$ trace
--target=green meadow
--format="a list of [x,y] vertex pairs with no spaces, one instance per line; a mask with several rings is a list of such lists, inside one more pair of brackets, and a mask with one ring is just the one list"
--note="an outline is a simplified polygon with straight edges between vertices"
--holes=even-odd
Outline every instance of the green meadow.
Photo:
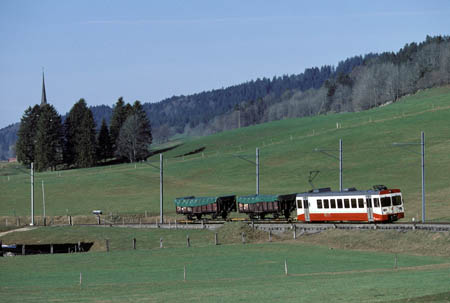
[[[65,254],[20,256],[0,258],[0,293],[7,302],[240,302],[325,302],[424,302],[445,301],[450,299],[450,257],[416,255],[378,251],[349,250],[308,243],[316,235],[302,236],[296,241],[279,239],[273,243],[258,237],[245,244],[240,243],[237,232],[227,232],[236,236],[235,241],[215,246],[213,240],[213,232],[176,230],[172,231],[99,227],[41,227],[31,231],[16,232],[2,237],[4,243],[29,239],[43,243],[57,239],[61,241],[110,239],[111,251],[106,253],[102,244],[96,245],[93,252]],[[131,250],[131,237],[137,237],[137,250]],[[186,233],[191,237],[191,247],[186,247]],[[164,240],[164,248],[158,248],[161,236]],[[219,230],[219,242],[225,235]],[[286,262],[288,275],[284,272]],[[183,273],[186,267],[186,281]],[[80,272],[83,278],[80,286]]]
[[[255,149],[260,149],[260,192],[264,194],[280,194],[306,191],[311,188],[308,182],[309,172],[315,170],[321,171],[313,183],[317,187],[339,188],[339,164],[337,160],[314,149],[326,149],[330,155],[338,156],[339,139],[343,139],[343,187],[355,187],[359,189],[369,189],[375,184],[383,184],[393,188],[400,188],[405,196],[406,220],[421,218],[421,175],[420,144],[397,147],[393,143],[420,143],[421,130],[425,132],[426,148],[426,182],[427,220],[447,222],[450,218],[449,186],[450,156],[450,86],[422,91],[412,96],[405,97],[392,104],[362,112],[333,114],[304,118],[284,120],[238,129],[200,138],[190,138],[164,145],[152,147],[156,150],[179,144],[173,149],[164,153],[164,208],[166,216],[175,217],[173,199],[182,196],[214,196],[228,194],[246,195],[255,193],[255,164],[242,160],[239,156],[255,162]],[[101,209],[107,214],[143,214],[147,211],[149,216],[159,215],[159,154],[148,159],[148,163],[126,164],[62,171],[36,173],[35,182],[36,215],[42,215],[42,180],[45,184],[46,210],[48,216],[76,215],[88,217],[93,209]],[[30,178],[26,169],[17,165],[0,164],[0,216],[26,216],[30,214]],[[203,147],[203,152],[182,156]]]

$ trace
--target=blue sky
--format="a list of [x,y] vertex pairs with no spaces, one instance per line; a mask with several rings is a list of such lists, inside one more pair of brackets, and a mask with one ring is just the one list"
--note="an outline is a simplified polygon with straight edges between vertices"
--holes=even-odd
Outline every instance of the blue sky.
[[347,57],[373,52],[396,51],[407,43],[423,41],[427,35],[450,35],[450,1],[440,1],[238,1],[43,1],[0,0],[0,128],[19,121],[26,107],[40,102],[42,67],[45,67],[47,98],[61,114],[66,113],[76,101],[84,97],[89,105],[112,104],[122,95],[126,101],[156,102],[174,95],[189,94],[224,87],[258,78],[301,73],[305,68],[324,65],[334,65]]

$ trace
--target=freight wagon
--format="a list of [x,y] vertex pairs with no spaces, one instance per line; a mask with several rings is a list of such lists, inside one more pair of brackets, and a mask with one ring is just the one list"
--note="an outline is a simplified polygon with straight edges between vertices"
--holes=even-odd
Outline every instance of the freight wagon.
[[178,198],[175,199],[176,211],[177,214],[182,214],[186,216],[190,221],[195,216],[199,220],[205,215],[209,215],[212,219],[216,219],[219,216],[226,220],[230,212],[236,211],[236,195],[228,195],[230,196],[206,197],[197,197],[193,196]]
[[238,209],[239,213],[244,213],[248,215],[250,219],[258,218],[260,219],[264,219],[266,215],[270,215],[276,218],[283,216],[287,219],[291,216],[291,212],[295,210],[295,206],[296,194],[289,194],[285,195],[259,195],[243,196],[239,196],[237,200],[238,204]]

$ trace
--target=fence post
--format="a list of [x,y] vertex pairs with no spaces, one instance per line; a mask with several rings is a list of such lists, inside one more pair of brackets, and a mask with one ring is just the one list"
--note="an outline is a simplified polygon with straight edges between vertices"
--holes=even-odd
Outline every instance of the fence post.
[[219,233],[215,232],[215,245],[218,245],[218,234]]
[[22,255],[25,255],[26,253],[26,246],[24,243],[22,246]]
[[242,243],[245,244],[246,243],[245,234],[243,231],[241,235],[242,239]]
[[52,243],[50,246],[50,253],[53,254],[54,254],[54,247]]
[[184,265],[184,280],[182,281],[186,281],[186,265]]
[[285,259],[285,274],[287,277],[288,273],[288,268],[287,263],[287,259]]
[[105,242],[106,246],[106,252],[109,252],[109,239],[107,239],[105,240],[106,244]]
[[136,238],[133,238],[133,243],[132,246],[133,244],[133,249],[136,250]]
[[190,247],[190,239],[188,234],[187,237],[187,247]]
[[160,241],[160,248],[163,248],[163,239],[161,236]]
[[272,242],[272,233],[270,229],[269,232],[269,242]]
[[297,237],[296,232],[296,225],[294,225],[293,232],[293,238],[295,241]]

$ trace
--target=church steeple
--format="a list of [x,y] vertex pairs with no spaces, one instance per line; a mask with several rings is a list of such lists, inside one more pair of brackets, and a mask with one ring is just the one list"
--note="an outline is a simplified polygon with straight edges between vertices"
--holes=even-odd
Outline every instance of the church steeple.
[[43,105],[47,104],[47,100],[46,95],[45,86],[44,71],[42,73],[42,88],[41,105],[39,106],[45,106]]

